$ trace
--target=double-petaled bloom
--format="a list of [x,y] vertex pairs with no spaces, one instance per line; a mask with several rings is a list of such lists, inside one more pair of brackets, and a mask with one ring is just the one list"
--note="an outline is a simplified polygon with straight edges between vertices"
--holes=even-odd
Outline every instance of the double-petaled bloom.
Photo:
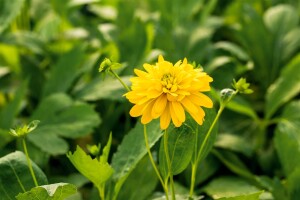
[[210,83],[214,80],[199,68],[195,68],[190,64],[187,63],[186,57],[183,62],[179,61],[174,65],[167,61],[166,62],[162,56],[159,56],[158,61],[155,65],[145,64],[143,66],[146,71],[135,69],[134,71],[137,76],[130,79],[132,83],[131,91],[125,94],[126,98],[135,105],[130,109],[130,115],[133,117],[137,117],[141,116],[141,120],[142,124],[146,124],[153,120],[153,119],[160,118],[160,125],[161,129],[167,129],[171,120],[176,127],[180,127],[186,118],[185,110],[187,111],[198,124],[202,125],[204,119],[205,113],[202,107],[212,108],[213,104],[212,100],[209,97],[202,93],[210,90]]

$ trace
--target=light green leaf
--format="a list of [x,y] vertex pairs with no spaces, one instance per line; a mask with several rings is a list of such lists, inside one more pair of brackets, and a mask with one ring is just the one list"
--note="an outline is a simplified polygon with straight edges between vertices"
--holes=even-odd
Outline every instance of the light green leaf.
[[300,100],[289,103],[285,108],[281,117],[281,120],[277,127],[275,131],[275,136],[274,141],[276,149],[284,171],[285,175],[288,176],[296,169],[300,167],[300,137],[299,133],[300,127]]
[[64,200],[68,197],[76,193],[77,190],[75,185],[74,185],[67,183],[55,183],[57,184],[44,185],[33,188],[29,191],[20,194],[15,197],[19,200],[42,200],[40,199],[47,200]]
[[214,47],[218,49],[221,49],[230,52],[232,56],[234,56],[241,60],[249,61],[249,57],[245,51],[240,47],[234,43],[229,42],[225,41],[221,41],[214,44]]
[[[187,167],[191,160],[193,154],[195,139],[195,134],[192,129],[188,126],[184,124],[181,127],[177,128],[173,127],[169,128],[168,137],[168,147],[171,165],[171,170],[173,175],[176,175],[182,172]],[[159,164],[160,170],[165,178],[167,178],[168,171],[168,167],[166,159],[166,157],[164,149],[164,137],[161,141],[160,145],[159,156]]]
[[299,94],[300,90],[300,66],[299,68],[300,62],[300,55],[298,55],[286,66],[284,67],[280,76],[269,88],[266,97],[266,116],[269,118],[275,113],[278,108],[298,94]]
[[26,94],[27,88],[27,81],[24,81],[16,91],[14,95],[14,97],[12,101],[10,102],[1,110],[0,115],[0,127],[4,129],[8,129],[12,127],[14,119],[18,113],[19,113]]
[[21,11],[24,4],[25,0],[13,0],[15,1],[0,0],[0,33],[2,33],[17,16],[18,16]]
[[[18,193],[27,191],[34,187],[34,183],[32,178],[27,164],[26,156],[20,151],[17,151],[0,158],[0,197],[3,197],[5,199],[15,199],[15,197]],[[47,179],[45,175],[42,171],[36,164],[31,161],[32,165],[38,184],[47,184]]]
[[81,45],[80,47],[76,47],[70,51],[65,54],[61,56],[57,63],[52,67],[50,72],[50,76],[46,83],[44,87],[43,96],[44,97],[54,93],[65,92],[71,87],[73,82],[78,75],[78,70],[82,63],[84,58],[84,49]]
[[107,162],[105,163],[101,162],[96,158],[92,159],[89,155],[87,155],[78,145],[76,150],[73,154],[70,152],[66,155],[78,171],[91,181],[95,186],[99,187],[109,179],[112,175],[114,170],[113,169]]
[[[125,98],[121,96],[126,93],[126,91],[122,85],[118,80],[107,77],[104,81],[99,77],[94,80],[83,88],[75,93],[75,97],[86,101],[93,101],[101,99],[105,99],[116,100],[121,101]],[[121,77],[122,81],[124,81],[125,84],[130,85],[130,80],[129,82],[130,77],[128,76],[126,77]]]
[[226,197],[220,198],[217,200],[260,200],[259,196],[260,198],[260,195],[264,192],[262,191],[258,191],[260,192],[251,193],[253,194],[242,195],[231,197]]
[[[39,105],[31,117],[31,119],[39,119],[41,122],[38,128],[33,131],[28,137],[29,141],[31,142],[42,150],[52,155],[63,154],[67,152],[68,148],[68,144],[60,137],[75,138],[81,137],[91,133],[94,127],[96,127],[100,122],[98,114],[94,111],[93,107],[85,103],[78,103],[74,102],[70,97],[64,94],[54,94],[44,99]],[[43,141],[47,141],[47,143],[41,142]]]
[[216,178],[211,181],[206,187],[205,185],[204,191],[214,199],[216,199],[226,197],[234,197],[240,195],[252,194],[258,192],[259,190],[258,188],[252,185],[243,179],[241,178],[230,176],[224,176],[222,177]]
[[[113,178],[118,181],[114,189],[117,191],[120,189],[125,180],[141,159],[146,155],[147,151],[143,134],[144,130],[144,126],[139,121],[134,128],[125,136],[122,142],[119,146],[117,151],[114,155],[112,159],[112,166],[115,171]],[[162,132],[160,128],[159,121],[155,120],[150,123],[146,125],[148,141],[150,148],[157,142],[162,135]]]
[[253,152],[253,148],[249,142],[244,138],[240,136],[231,134],[219,134],[216,141],[214,146],[226,149],[231,150],[242,153],[247,156],[249,157],[251,156]]

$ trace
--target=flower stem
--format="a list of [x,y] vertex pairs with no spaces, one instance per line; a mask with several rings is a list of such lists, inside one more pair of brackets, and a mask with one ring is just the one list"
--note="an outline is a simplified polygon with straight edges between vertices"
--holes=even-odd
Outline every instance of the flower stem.
[[22,138],[22,142],[23,146],[27,161],[29,169],[35,185],[37,188],[38,184],[36,177],[34,173],[30,159],[27,149],[25,138],[26,137]]
[[[166,128],[164,135],[164,148],[167,164],[170,177],[170,181],[172,194],[172,200],[173,200],[177,199],[175,197],[175,191],[174,186],[173,175],[171,165],[169,153],[168,146],[168,133]],[[166,185],[165,187],[167,187]]]
[[151,153],[148,141],[148,139],[146,125],[144,125],[144,137],[147,150],[148,154],[149,157],[152,165],[155,171],[157,176],[159,179],[164,190],[166,195],[166,199],[168,200],[169,199],[168,196],[168,188],[166,187],[165,186],[164,182],[155,163]]
[[130,91],[129,87],[125,84],[119,76],[112,70],[109,71],[119,80],[119,81],[128,92]]

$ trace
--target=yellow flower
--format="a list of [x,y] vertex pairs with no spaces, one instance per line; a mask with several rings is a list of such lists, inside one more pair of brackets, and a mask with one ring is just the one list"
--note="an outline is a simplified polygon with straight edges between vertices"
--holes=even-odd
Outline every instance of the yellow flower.
[[166,62],[162,56],[159,56],[158,61],[155,65],[145,64],[143,66],[146,72],[138,69],[133,70],[137,76],[130,79],[132,83],[131,91],[125,94],[126,98],[132,103],[135,104],[130,111],[130,116],[135,117],[142,116],[141,119],[142,124],[146,124],[153,120],[153,119],[160,118],[160,125],[161,129],[167,129],[171,120],[176,127],[180,127],[186,118],[185,111],[189,113],[197,123],[201,125],[204,119],[205,113],[201,106],[203,107],[212,108],[213,104],[210,98],[202,93],[210,90],[210,83],[214,80],[201,70],[197,68],[195,69],[192,65],[187,63],[186,57],[183,62],[179,61],[174,65],[167,61]]

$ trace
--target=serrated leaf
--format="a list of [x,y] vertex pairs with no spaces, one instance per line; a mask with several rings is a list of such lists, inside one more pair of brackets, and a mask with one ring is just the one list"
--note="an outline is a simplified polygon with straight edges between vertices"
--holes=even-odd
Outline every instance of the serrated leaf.
[[[126,91],[122,85],[118,80],[109,78],[108,77],[104,80],[103,80],[99,77],[94,80],[83,88],[75,93],[76,98],[81,99],[87,101],[93,101],[103,99],[107,99],[121,101],[124,99],[122,96]],[[129,82],[130,77],[128,76],[126,77],[121,77],[122,81],[124,81],[125,84],[130,85],[130,80]]]
[[[192,129],[188,126],[184,124],[181,127],[177,128],[170,128],[168,135],[168,141],[167,141],[170,159],[171,165],[171,171],[173,175],[176,175],[182,172],[187,167],[191,160],[193,154],[195,139],[195,134]],[[161,171],[163,175],[163,177],[167,178],[168,171],[168,167],[166,159],[166,157],[164,149],[164,137],[161,141],[160,145],[159,156],[159,166]]]
[[52,67],[50,72],[50,76],[46,83],[44,87],[43,93],[43,97],[45,97],[49,95],[54,93],[65,92],[70,88],[73,82],[78,75],[78,70],[82,63],[84,58],[84,48],[80,46],[81,47],[76,47],[62,56],[60,58],[56,64]]
[[112,175],[114,170],[113,169],[107,162],[105,163],[101,162],[96,158],[92,159],[89,155],[87,155],[78,145],[76,150],[73,154],[70,152],[66,155],[78,171],[82,174],[98,187],[99,187],[109,179]]
[[1,12],[0,19],[0,33],[2,33],[9,25],[19,14],[21,11],[24,4],[25,0],[16,0],[12,1],[0,0],[0,14]]
[[284,171],[285,175],[288,176],[296,169],[300,167],[300,137],[299,133],[300,127],[300,100],[289,103],[285,108],[281,117],[281,120],[277,127],[275,131],[275,136],[274,141],[276,149]]
[[266,97],[266,116],[269,118],[275,113],[278,108],[298,94],[300,93],[300,66],[299,68],[300,62],[300,55],[298,55],[286,66],[284,67],[280,76],[269,88]]
[[[0,158],[0,197],[3,197],[5,199],[15,199],[15,197],[18,193],[27,191],[34,187],[34,183],[29,170],[27,163],[26,157],[21,151],[17,151]],[[36,164],[31,161],[32,163],[33,170],[35,174],[38,184],[47,184],[47,179],[45,175],[42,171]]]
[[75,185],[74,185],[67,183],[55,183],[57,184],[44,185],[33,188],[29,191],[19,194],[16,196],[17,200],[29,200],[27,199],[34,200],[41,200],[39,199],[48,200],[64,200],[68,197],[76,193],[77,190]]
[[209,195],[215,199],[226,197],[234,197],[240,195],[251,194],[256,193],[260,190],[258,188],[241,178],[230,176],[224,176],[222,177],[216,178],[211,181],[206,187],[205,185],[204,191]]
[[[44,99],[39,105],[31,117],[31,119],[39,119],[41,122],[37,128],[28,136],[29,141],[44,151],[51,155],[55,155],[62,154],[66,153],[68,149],[68,144],[60,137],[74,138],[81,137],[90,134],[94,128],[101,122],[98,115],[94,110],[92,106],[85,103],[78,103],[74,102],[70,97],[65,94],[54,94]],[[42,141],[47,141],[47,143],[41,142]]]

